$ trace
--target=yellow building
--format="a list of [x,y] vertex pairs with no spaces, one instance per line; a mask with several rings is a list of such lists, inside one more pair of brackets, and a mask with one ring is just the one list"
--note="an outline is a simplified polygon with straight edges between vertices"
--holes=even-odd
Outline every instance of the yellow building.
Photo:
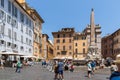
[[44,21],[43,20],[37,12],[36,10],[32,10],[32,11],[31,15],[32,13],[34,20],[34,49],[33,47],[34,53],[33,52],[34,56],[39,57],[37,58],[42,58],[41,52],[42,44],[42,23],[44,23]]
[[[22,3],[21,4],[25,10],[29,13],[34,20],[34,30],[33,28],[34,32],[34,36],[33,49],[33,55],[37,57],[38,58],[42,58],[42,51],[41,53],[42,45],[42,23],[44,23],[44,21],[36,10],[31,8],[32,7],[29,7],[25,1],[26,0],[17,0],[20,2],[18,3]],[[28,30],[27,28],[26,30]],[[27,21],[26,20],[26,22],[27,22]]]
[[74,59],[77,60],[84,60],[86,57],[88,49],[87,39],[85,34],[81,33],[75,33],[74,36]]
[[55,58],[54,57],[54,49],[52,41],[48,40],[48,38],[49,38],[47,34],[42,34],[42,48],[41,53],[42,51],[42,57],[47,60]]

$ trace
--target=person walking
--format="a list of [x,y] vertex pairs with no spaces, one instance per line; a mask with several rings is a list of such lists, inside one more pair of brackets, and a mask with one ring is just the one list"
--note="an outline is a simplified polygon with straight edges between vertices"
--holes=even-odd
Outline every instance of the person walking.
[[55,72],[54,80],[57,80],[58,78],[58,64],[56,62],[54,65],[54,74]]
[[92,71],[93,76],[94,74],[96,65],[95,61],[92,61],[91,63]]
[[87,66],[88,70],[88,78],[91,78],[92,70],[91,62],[88,62]]
[[63,72],[64,66],[64,64],[61,59],[58,63],[58,68],[59,78],[63,80],[64,80]]
[[113,72],[110,77],[110,80],[120,80],[120,55],[117,55],[116,59],[117,58],[114,62],[116,64],[118,68],[118,70]]
[[1,57],[0,63],[1,61],[1,69],[4,69],[4,61]]
[[20,73],[21,71],[22,64],[18,58],[18,60],[16,66],[16,71],[14,72]]
[[74,71],[74,67],[73,63],[71,63],[70,68],[70,72],[73,72]]

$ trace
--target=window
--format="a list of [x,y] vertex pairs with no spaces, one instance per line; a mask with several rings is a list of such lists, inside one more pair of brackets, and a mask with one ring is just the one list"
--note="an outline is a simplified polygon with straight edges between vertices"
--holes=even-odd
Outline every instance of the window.
[[21,51],[24,51],[24,49],[22,45],[20,48]]
[[28,44],[28,38],[26,38],[26,44]]
[[69,33],[69,37],[72,37],[71,33],[70,35]]
[[26,27],[26,34],[28,34],[28,27]]
[[69,50],[73,49],[71,48],[73,47],[69,46]]
[[0,28],[0,34],[4,34],[4,32],[5,26],[1,25]]
[[37,49],[36,47],[34,52],[37,53]]
[[87,38],[84,36],[83,35],[82,40],[85,40]]
[[8,37],[11,38],[11,29],[8,29]]
[[97,43],[97,39],[95,37],[95,43]]
[[29,27],[31,27],[31,20],[29,20]]
[[57,52],[57,55],[60,55],[60,52]]
[[63,34],[63,39],[65,36],[65,34]]
[[59,50],[59,46],[57,46],[57,50]]
[[[12,15],[17,18],[18,11],[16,7],[15,7],[13,3],[12,4]],[[8,7],[8,9],[9,9],[9,8]],[[21,16],[20,17],[21,19]]]
[[69,52],[69,55],[73,54],[71,53],[73,52]]
[[60,35],[58,33],[57,38],[60,38]]
[[42,41],[41,37],[39,37],[39,42],[41,46]]
[[8,0],[8,12],[11,13],[11,2]]
[[63,51],[65,51],[65,46],[63,46]]
[[76,44],[75,42],[75,46],[78,46],[77,42]]
[[23,33],[23,25],[21,23],[21,30]]
[[76,47],[75,51],[76,55],[78,53],[78,49]]
[[30,39],[29,41],[29,45],[32,45],[32,41]]
[[1,6],[4,7],[4,0],[1,0]]
[[33,52],[32,51],[30,47],[29,49],[29,53]]
[[26,23],[28,26],[28,18],[26,16]]
[[85,52],[85,48],[83,48],[83,55]]
[[63,39],[63,43],[65,43],[65,39]]
[[66,55],[66,51],[62,51],[61,53],[62,55]]
[[7,42],[7,47],[10,47],[11,45],[11,43],[9,42]]
[[58,39],[57,38],[56,43],[60,43],[60,40]]
[[69,39],[69,43],[73,42],[71,41],[73,40]]
[[10,24],[11,24],[11,16],[7,15],[7,23]]
[[14,4],[12,2],[12,16],[14,16]]
[[14,36],[15,42],[17,39],[17,34],[18,33],[14,32]]
[[21,34],[21,41],[23,44],[23,36]]
[[12,19],[12,26],[17,28],[18,27],[17,22],[15,19]]
[[85,46],[85,43],[83,43],[83,46]]
[[29,32],[29,36],[32,36],[32,33],[30,29]]
[[16,7],[14,7],[15,11],[14,9],[14,15],[17,19],[17,12],[18,12]]
[[3,21],[7,20],[6,19],[6,13],[5,15],[4,11],[0,10],[0,19]]
[[24,22],[24,14],[22,13],[20,13],[20,20],[23,24]]
[[78,37],[76,36],[73,38],[76,40],[78,40]]

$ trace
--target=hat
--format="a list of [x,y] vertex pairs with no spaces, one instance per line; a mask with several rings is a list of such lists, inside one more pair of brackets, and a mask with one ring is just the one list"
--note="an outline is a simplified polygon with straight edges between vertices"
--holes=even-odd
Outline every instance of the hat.
[[120,63],[120,55],[119,53],[116,57],[116,60],[113,62],[117,63]]

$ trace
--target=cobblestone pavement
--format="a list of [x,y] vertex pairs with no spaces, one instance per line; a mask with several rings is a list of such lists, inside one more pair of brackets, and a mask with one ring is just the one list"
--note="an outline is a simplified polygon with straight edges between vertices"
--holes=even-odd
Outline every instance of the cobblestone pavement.
[[[42,67],[42,66],[38,64],[30,67],[24,67],[21,71],[21,73],[15,73],[15,68],[5,68],[4,70],[0,69],[0,80],[53,80],[54,76],[54,73],[53,72],[49,72],[47,69]],[[87,74],[86,67],[76,67],[74,72],[65,71],[64,74],[64,79],[67,80],[110,80],[106,78],[109,77],[110,73],[109,75],[110,72],[108,68],[102,69],[100,69],[96,71],[94,77],[93,75],[91,79],[90,79],[87,77],[86,76]]]

